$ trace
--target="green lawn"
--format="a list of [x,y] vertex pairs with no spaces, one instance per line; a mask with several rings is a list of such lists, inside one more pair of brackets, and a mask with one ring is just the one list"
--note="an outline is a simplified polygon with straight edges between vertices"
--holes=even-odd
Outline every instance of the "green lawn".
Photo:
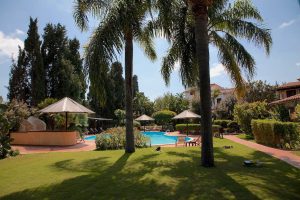
[[241,134],[236,135],[238,138],[243,139],[249,141],[255,142],[254,138],[248,138],[250,137],[245,134],[246,133],[241,133]]
[[[300,170],[262,153],[224,139],[215,139],[215,158],[216,168],[206,168],[200,167],[200,153],[199,148],[171,148],[163,149],[161,153],[157,153],[151,148],[138,150],[133,155],[125,154],[121,151],[103,151],[68,153],[56,153],[25,155],[0,161],[0,199],[46,199],[50,200],[69,199],[180,199],[252,199],[300,199]],[[243,159],[252,159],[264,162],[263,168],[247,168],[242,165]],[[223,149],[223,145],[232,145],[233,149]]]

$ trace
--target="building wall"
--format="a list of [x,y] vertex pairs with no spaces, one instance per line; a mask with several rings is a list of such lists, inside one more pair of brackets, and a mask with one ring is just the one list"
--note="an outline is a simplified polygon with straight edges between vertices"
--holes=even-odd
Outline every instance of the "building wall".
[[277,93],[280,99],[283,99],[289,97],[288,94],[293,91],[295,91],[295,94],[300,94],[300,88],[294,88],[296,89],[291,89],[281,90],[277,91]]

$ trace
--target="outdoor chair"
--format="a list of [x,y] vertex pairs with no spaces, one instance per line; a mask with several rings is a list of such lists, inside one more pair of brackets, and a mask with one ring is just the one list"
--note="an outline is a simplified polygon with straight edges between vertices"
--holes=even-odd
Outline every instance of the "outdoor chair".
[[188,146],[192,145],[190,146],[199,146],[201,143],[201,136],[199,136],[199,137],[190,141],[186,142],[186,147],[188,144]]
[[175,144],[176,148],[178,145],[186,146],[185,136],[179,136],[178,135],[177,140]]

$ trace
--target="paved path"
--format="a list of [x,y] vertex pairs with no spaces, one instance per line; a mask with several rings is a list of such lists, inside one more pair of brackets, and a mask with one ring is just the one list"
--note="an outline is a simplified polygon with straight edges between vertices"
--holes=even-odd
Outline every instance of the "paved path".
[[17,145],[13,145],[12,147],[13,149],[17,149],[19,150],[21,154],[43,153],[54,152],[72,152],[87,151],[91,151],[96,149],[96,146],[94,141],[85,141],[72,146],[33,146]]
[[224,135],[224,138],[228,139],[235,142],[249,147],[259,151],[263,152],[279,159],[287,163],[300,169],[300,156],[298,156],[294,154],[290,151],[282,150],[269,147],[252,142],[241,139],[233,135]]

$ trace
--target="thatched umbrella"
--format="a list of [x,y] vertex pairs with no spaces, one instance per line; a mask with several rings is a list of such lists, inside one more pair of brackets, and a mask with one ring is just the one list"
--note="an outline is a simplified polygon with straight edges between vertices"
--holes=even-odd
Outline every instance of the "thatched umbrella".
[[[188,110],[186,110],[182,112],[174,117],[172,118],[175,119],[192,119],[201,118],[201,116],[192,112]],[[187,122],[187,136],[188,134],[188,120]]]
[[[154,121],[154,119],[144,114],[144,115],[141,116],[135,119],[137,121],[141,121],[145,122],[150,121]],[[144,133],[145,131],[145,124],[144,126]]]
[[80,113],[93,114],[94,112],[80,104],[73,100],[67,97],[66,97],[55,103],[50,105],[43,109],[38,112],[43,113],[65,113],[66,118],[65,123],[65,128],[67,131],[68,113]]

